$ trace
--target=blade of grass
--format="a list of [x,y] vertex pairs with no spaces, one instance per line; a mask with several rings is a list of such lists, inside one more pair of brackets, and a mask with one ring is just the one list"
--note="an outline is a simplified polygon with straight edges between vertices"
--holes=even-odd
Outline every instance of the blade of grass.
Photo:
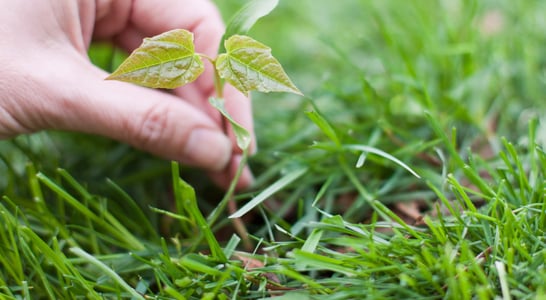
[[192,254],[182,257],[177,263],[184,267],[196,272],[213,276],[221,276],[223,272],[202,262]]
[[[33,275],[36,276],[37,280],[36,284],[40,283],[40,286],[44,288],[43,292],[48,298],[52,299],[56,299],[57,297],[53,287],[49,283],[46,273],[41,263],[42,258],[42,254],[38,252],[31,248],[32,247],[30,243],[23,239],[21,239],[19,243],[18,247],[25,261],[28,265],[32,271]],[[27,283],[23,280],[23,289]]]
[[34,245],[38,249],[40,254],[52,264],[55,266],[60,274],[65,277],[71,277],[75,278],[76,282],[86,290],[89,296],[98,297],[100,296],[88,285],[86,281],[74,267],[67,258],[62,251],[56,251],[42,240],[36,233],[32,231],[28,228],[21,228],[21,231],[24,237]]
[[157,232],[154,227],[150,222],[150,218],[146,216],[141,208],[137,204],[135,200],[115,182],[110,179],[106,179],[107,184],[119,195],[123,202],[124,206],[127,205],[130,212],[131,210],[131,218],[135,218],[134,222],[145,228],[146,234],[153,240],[159,238]]
[[385,158],[397,164],[405,169],[413,175],[418,178],[421,178],[418,174],[407,165],[398,159],[391,155],[385,152],[374,147],[370,147],[365,145],[343,145],[344,149],[361,151],[364,152],[368,153],[372,153]]
[[499,281],[501,286],[502,296],[503,300],[511,300],[509,285],[507,280],[507,276],[505,266],[501,261],[495,261],[495,267],[497,271]]
[[307,111],[306,114],[319,128],[337,147],[341,146],[341,143],[334,129],[326,119],[316,111],[314,110],[312,111]]
[[208,244],[212,254],[214,258],[225,263],[227,259],[215,236],[210,226],[207,221],[202,214],[198,206],[195,191],[190,185],[180,178],[178,181],[179,195],[180,198],[175,199],[175,201],[180,202],[180,207],[184,207],[187,211],[191,219],[195,220],[197,224],[199,229],[204,236]]
[[[68,182],[69,185],[76,190],[76,192],[80,194],[84,202],[84,206],[88,207],[90,201],[93,201],[92,196],[83,186],[64,169],[58,168],[56,173],[60,174],[63,179]],[[100,253],[99,243],[97,239],[96,235],[90,235],[89,240],[92,249],[94,253]],[[84,215],[85,220],[86,218],[87,227],[89,227],[90,231],[94,232],[93,224],[91,220]]]
[[234,234],[230,239],[226,246],[224,248],[224,253],[227,258],[230,258],[233,254],[241,240],[241,238]]
[[305,241],[305,242],[301,248],[302,251],[313,253],[316,249],[322,237],[323,233],[323,231],[318,229],[313,229],[313,230],[310,235],[309,235]]
[[[465,164],[455,147],[453,141],[449,138],[440,125],[437,120],[438,118],[434,116],[429,112],[425,112],[425,115],[436,135],[443,141],[443,145],[447,148],[450,154],[452,159],[454,159],[457,165],[462,169],[465,165]],[[456,137],[452,136],[453,140]]]
[[61,237],[73,246],[76,246],[76,243],[69,232],[66,228],[50,210],[47,204],[43,195],[42,189],[38,179],[36,170],[34,164],[29,163],[26,168],[27,172],[28,180],[32,196],[34,201],[37,205],[37,209],[40,214],[41,218],[45,225],[58,230]]
[[382,203],[378,200],[374,201],[374,207],[385,214],[385,215],[389,216],[390,219],[393,220],[400,225],[410,234],[414,237],[420,240],[423,240],[423,238],[421,234],[420,234],[405,222],[397,215],[394,213]]
[[306,266],[308,268],[312,269],[317,268],[331,271],[343,274],[347,276],[355,276],[358,272],[357,268],[352,267],[348,266],[342,261],[338,259],[317,254],[301,250],[295,249],[293,255],[294,253],[294,259],[298,261],[298,265]]
[[260,204],[274,194],[288,185],[292,183],[299,178],[305,174],[309,170],[305,167],[301,167],[303,168],[298,168],[288,173],[267,188],[242,207],[228,218],[239,218],[246,214],[249,211]]
[[[8,276],[14,280],[17,284],[21,284],[24,280],[25,276],[23,271],[24,267],[23,267],[18,245],[19,243],[19,238],[17,234],[19,225],[15,216],[10,212],[6,208],[1,202],[0,205],[0,217],[1,223],[0,238],[1,244],[0,253],[5,252],[5,254],[0,256],[0,266],[3,266],[3,270],[6,271]],[[4,201],[12,202],[6,196],[3,196]]]
[[99,260],[93,256],[89,254],[80,248],[70,248],[70,252],[83,259],[100,270],[107,276],[113,280],[133,297],[141,300],[145,300],[145,298],[126,282],[113,270]]
[[181,218],[185,213],[187,209],[184,205],[182,193],[181,189],[181,185],[179,183],[180,174],[180,170],[178,162],[172,161],[171,164],[171,174],[173,190],[177,214],[176,215],[182,216],[176,218],[180,220],[180,224],[183,232],[191,232],[191,230],[188,226],[188,223],[184,221],[186,219],[191,221],[190,219],[185,217]]
[[92,221],[108,232],[113,236],[117,237],[120,241],[124,241],[128,247],[134,250],[143,250],[145,247],[124,227],[111,215],[107,212],[103,212],[103,216],[107,219],[106,220],[98,216],[87,207],[81,203],[60,186],[58,185],[42,173],[38,173],[37,176],[40,181],[54,192],[67,203]]

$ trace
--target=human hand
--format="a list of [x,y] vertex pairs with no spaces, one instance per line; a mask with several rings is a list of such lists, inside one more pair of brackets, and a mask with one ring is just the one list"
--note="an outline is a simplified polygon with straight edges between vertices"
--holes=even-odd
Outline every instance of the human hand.
[[[214,94],[213,70],[207,63],[205,73],[195,82],[174,90],[171,94],[115,81],[105,81],[106,73],[91,64],[87,56],[87,49],[92,39],[110,40],[129,52],[139,46],[144,38],[176,28],[187,29],[195,34],[196,51],[214,57],[224,30],[219,13],[209,0],[120,0],[72,1],[65,0],[35,1],[1,1],[4,9],[0,10],[0,35],[3,39],[0,50],[0,139],[44,129],[70,130],[102,135],[122,141],[160,156],[207,170],[214,181],[223,188],[228,186],[241,159],[241,151],[237,148],[232,130],[227,135],[222,131],[221,115],[209,105],[208,98]],[[227,85],[224,92],[228,113],[253,134],[252,118],[250,102],[244,95]],[[239,180],[238,188],[248,187],[253,178],[247,167]],[[256,148],[253,142],[251,152]]]

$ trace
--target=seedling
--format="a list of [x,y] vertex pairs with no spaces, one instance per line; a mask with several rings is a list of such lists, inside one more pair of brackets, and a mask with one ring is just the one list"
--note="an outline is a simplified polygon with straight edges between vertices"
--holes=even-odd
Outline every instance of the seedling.
[[183,86],[197,79],[204,70],[203,58],[214,65],[216,98],[210,99],[210,103],[220,111],[231,124],[237,137],[237,144],[243,150],[247,148],[249,144],[248,133],[228,115],[223,106],[223,85],[225,80],[246,95],[251,91],[270,92],[288,92],[303,95],[286,74],[278,60],[271,55],[271,48],[245,35],[233,35],[224,41],[225,53],[219,54],[215,59],[200,53],[196,53],[192,33],[183,29],[175,29],[144,40],[141,46],[134,51],[107,79],[125,81],[152,88],[158,88],[171,89]]

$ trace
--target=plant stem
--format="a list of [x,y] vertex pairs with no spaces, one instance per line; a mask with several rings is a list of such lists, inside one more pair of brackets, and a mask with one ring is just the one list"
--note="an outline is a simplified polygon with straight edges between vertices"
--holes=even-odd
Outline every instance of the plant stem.
[[216,222],[220,215],[224,210],[230,200],[232,200],[238,181],[243,171],[247,161],[248,157],[248,147],[243,150],[241,161],[226,193],[215,209],[211,213],[207,219],[209,226],[213,227],[211,226]]
[[[210,227],[215,223],[220,215],[225,209],[229,201],[233,201],[233,195],[235,191],[238,181],[243,171],[247,161],[248,157],[248,147],[243,149],[242,157],[239,165],[227,191],[222,199],[214,210],[209,216],[207,220]],[[216,61],[206,56],[202,56],[209,60],[213,64],[214,68],[214,83],[216,96],[223,99],[223,89],[224,83],[217,70],[215,67],[215,63]],[[228,121],[226,117],[222,117],[222,127],[224,132],[228,135]]]
[[214,59],[204,54],[200,53],[198,54],[203,58],[207,60],[212,64],[214,72],[214,85],[215,91],[217,98],[223,98],[223,81],[218,72],[216,68],[216,59]]
[[[218,98],[223,98],[223,93],[224,83],[215,67],[214,69],[214,75],[215,73],[214,81],[215,91]],[[213,65],[215,66],[215,61],[213,61]]]
[[[207,59],[213,65],[214,73],[214,86],[217,99],[218,98],[219,98],[223,99],[224,83],[218,72],[216,68],[216,60],[209,57],[205,55],[201,54],[201,56]],[[228,123],[225,117],[224,117],[222,118],[221,119],[221,125],[224,133],[228,134]]]

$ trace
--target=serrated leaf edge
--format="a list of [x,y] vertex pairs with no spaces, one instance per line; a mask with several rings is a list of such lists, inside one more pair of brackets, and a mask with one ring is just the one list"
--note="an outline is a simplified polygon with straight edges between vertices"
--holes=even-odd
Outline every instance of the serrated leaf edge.
[[[184,29],[174,29],[152,37],[144,38],[140,46],[133,51],[118,67],[115,71],[105,78],[105,80],[115,80],[133,83],[144,86],[154,88],[174,88],[182,86],[194,81],[204,72],[204,66],[200,54],[195,52],[194,39],[193,33]],[[185,76],[189,71],[193,75],[189,80],[184,80],[178,85],[166,85],[158,84],[159,81],[160,83],[162,78],[161,74],[155,84],[146,83],[146,80],[141,81],[131,80],[123,77],[129,77],[129,74],[143,70],[180,61],[186,59],[192,59],[189,63],[190,68],[186,69],[178,76],[173,78],[168,82],[173,82],[180,78]],[[160,43],[169,44],[183,49],[189,54],[187,55],[163,60],[158,57],[159,62],[133,69],[127,72],[120,73],[128,63],[131,57],[141,52],[147,55],[154,56],[142,49],[143,47],[148,46],[147,43]],[[186,33],[189,37],[189,42],[192,47],[188,47],[184,44],[171,41],[160,40],[161,37],[175,31],[179,31],[181,35]],[[197,62],[198,68],[196,72],[191,72],[190,70],[194,67]]]
[[[278,79],[268,75],[268,74],[255,69],[251,68],[254,72],[270,79],[271,81],[276,82],[281,86],[285,87],[286,89],[279,90],[275,89],[266,89],[268,90],[257,89],[258,91],[267,93],[272,92],[289,92],[303,96],[303,94],[295,85],[291,80],[282,66],[282,65],[272,54],[271,48],[264,44],[245,35],[234,35],[224,41],[225,48],[228,49],[228,45],[233,39],[243,37],[248,39],[252,42],[254,42],[263,47],[261,52],[268,55],[278,66],[280,69],[282,76],[286,78],[288,84],[280,81]],[[249,68],[251,67],[229,54],[237,50],[246,48],[244,47],[234,49],[226,50],[226,52],[219,55],[215,62],[215,67],[220,77],[231,83],[240,91],[245,94],[255,89],[250,90],[245,88],[243,82],[236,83],[226,77],[222,76],[223,71],[218,68],[218,61],[225,60],[238,62],[242,66]],[[242,80],[235,76],[240,81]]]

